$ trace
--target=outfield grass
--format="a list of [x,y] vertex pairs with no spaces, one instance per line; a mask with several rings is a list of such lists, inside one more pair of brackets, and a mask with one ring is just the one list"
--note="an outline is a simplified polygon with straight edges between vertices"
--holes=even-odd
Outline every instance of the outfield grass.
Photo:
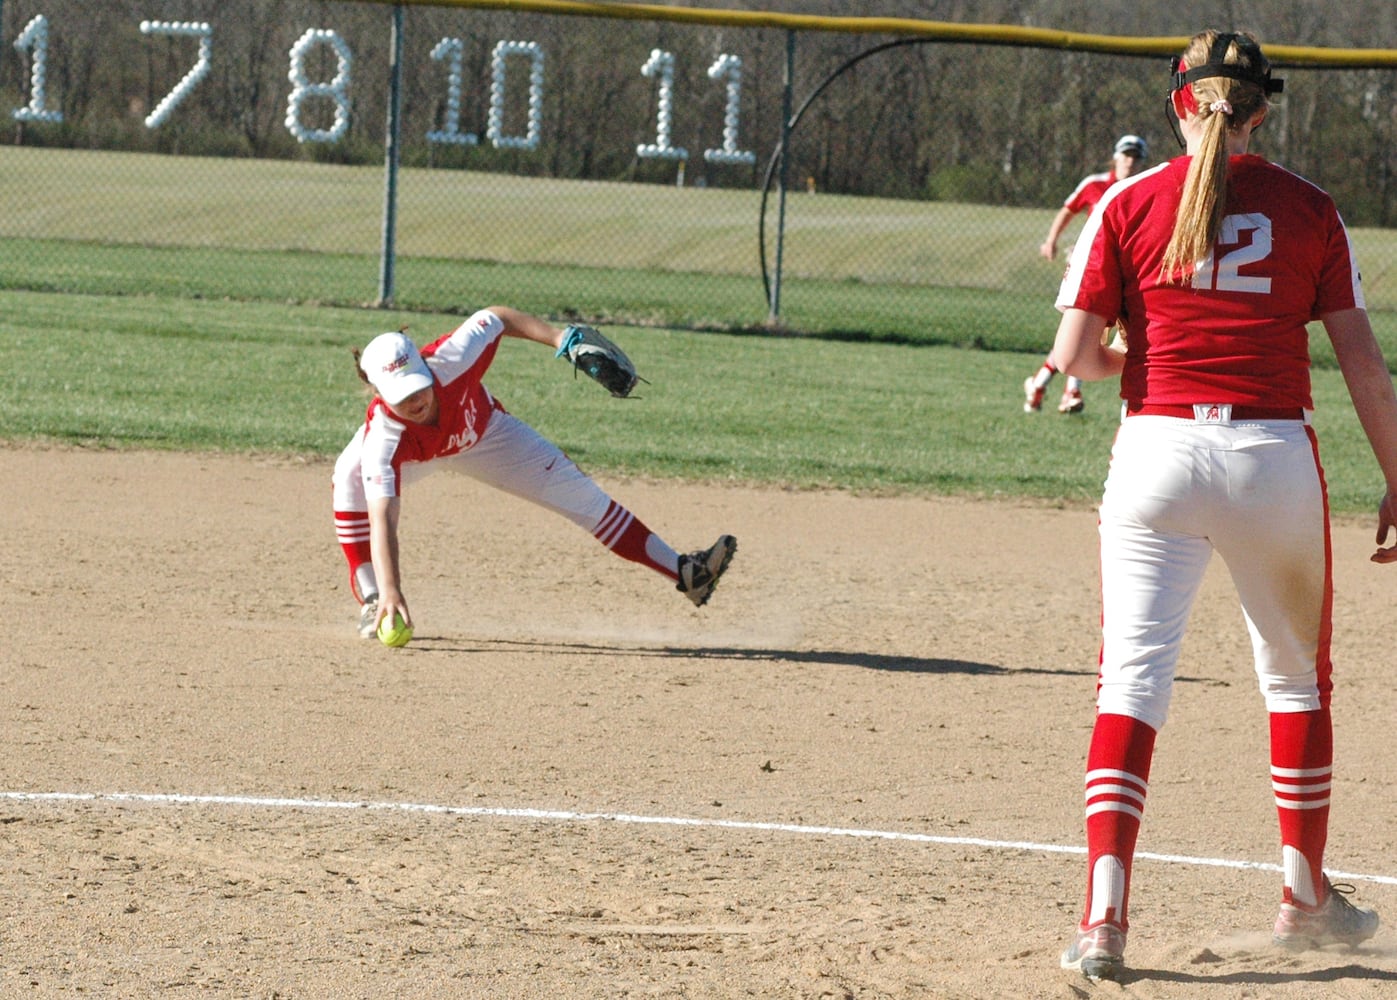
[[[98,245],[66,241],[0,240],[0,288],[104,296],[142,296],[341,306],[372,306],[357,293],[376,284],[377,261],[364,256],[285,252]],[[456,314],[498,301],[559,320],[583,318],[590,322],[770,334],[750,304],[759,291],[753,280],[722,275],[637,272],[470,261],[408,260],[399,265],[398,312]],[[798,281],[782,329],[824,339],[950,346],[1012,352],[1047,351],[1058,319],[1050,298],[976,290]],[[1391,363],[1397,364],[1397,313],[1372,313],[1373,325]],[[1312,354],[1316,368],[1333,368],[1334,360],[1326,338],[1312,335]],[[731,316],[745,312],[755,317],[749,326],[733,326]]]
[[[63,240],[0,239],[0,288],[99,295],[137,295],[352,306],[371,304],[378,284],[378,259],[363,255],[90,244]],[[501,301],[544,316],[707,330],[766,331],[766,312],[760,280],[729,275],[412,258],[398,262],[396,307],[407,312],[454,312]],[[1050,298],[979,290],[877,285],[808,279],[788,282],[782,328],[835,338],[969,346],[992,350],[1030,350],[1049,343],[1056,318]]]
[[[383,177],[382,168],[0,146],[0,181],[7,195],[0,219],[0,288],[119,294],[189,295],[263,301],[358,305],[378,299]],[[759,329],[769,318],[757,238],[760,192],[619,183],[567,181],[440,169],[407,169],[400,177],[395,305],[405,310],[447,312],[498,299],[550,316],[701,329]],[[1046,347],[1057,319],[1051,305],[1063,263],[1040,260],[1036,250],[1054,211],[799,193],[789,198],[780,315],[784,329],[827,336],[1031,351]],[[1374,320],[1384,344],[1397,344],[1397,233],[1360,229],[1354,232]],[[767,211],[768,260],[774,267],[775,199]]]
[[[1011,497],[1057,503],[1091,503],[1099,494],[1119,410],[1109,385],[1089,384],[1087,412],[1077,417],[1021,413],[1021,382],[1039,363],[1040,355],[896,344],[611,327],[650,383],[635,401],[617,401],[534,345],[508,340],[487,380],[500,399],[594,472],[765,484],[779,487]],[[180,298],[0,292],[0,364],[12,375],[0,403],[0,439],[66,442],[84,446],[292,453],[326,457],[336,454],[362,416],[366,401],[349,353],[379,332],[406,323],[419,342],[450,330],[460,319],[446,315]],[[1336,372],[1322,370],[1315,378],[1319,428],[1335,511],[1370,512],[1382,486]]]
[[[0,175],[19,196],[0,218],[0,235],[103,243],[375,255],[380,251],[384,169],[272,160],[199,158],[148,154],[0,146]],[[399,178],[398,249],[406,257],[436,258],[746,276],[758,275],[757,228],[761,197],[759,191],[540,178],[439,169],[403,169]],[[1034,252],[1053,215],[1053,209],[1015,209],[801,193],[789,199],[786,246],[790,277],[883,284],[934,284],[947,287],[1001,288],[1029,281],[1031,293],[1051,294],[1061,268],[1036,259]],[[768,226],[774,241],[777,202],[769,203]]]

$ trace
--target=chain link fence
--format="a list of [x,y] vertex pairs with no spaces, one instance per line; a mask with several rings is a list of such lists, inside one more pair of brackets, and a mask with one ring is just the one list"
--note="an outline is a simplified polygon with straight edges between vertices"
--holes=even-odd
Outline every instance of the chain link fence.
[[[457,311],[500,301],[554,317],[712,329],[769,329],[1038,351],[1050,339],[1061,266],[1036,254],[1058,205],[1084,173],[1104,169],[1117,134],[1146,135],[1156,158],[1174,153],[1162,110],[1165,60],[769,28],[581,18],[464,8],[282,0],[155,0],[94,5],[76,0],[0,0],[0,107],[9,133],[0,144],[0,287],[46,291],[200,296]],[[1260,150],[1333,190],[1356,236],[1374,321],[1391,326],[1397,311],[1396,171],[1391,168],[1395,79],[1390,70],[1287,70],[1287,94],[1258,140]],[[394,102],[398,172],[389,174],[384,157]],[[787,160],[776,160],[784,122],[796,115]]]

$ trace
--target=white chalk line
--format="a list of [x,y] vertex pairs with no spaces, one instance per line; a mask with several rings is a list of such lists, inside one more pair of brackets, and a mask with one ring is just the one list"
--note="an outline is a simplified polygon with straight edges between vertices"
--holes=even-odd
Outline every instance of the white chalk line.
[[[723,829],[756,832],[770,832],[819,837],[880,840],[1048,854],[1086,855],[1085,847],[868,829],[706,818],[651,816],[617,813],[494,807],[451,806],[438,804],[373,801],[350,801],[244,796],[102,792],[96,793],[0,791],[0,801],[41,802],[137,803],[150,805],[237,806],[268,809],[395,812],[463,817],[538,820],[558,822],[606,822],[624,824]],[[1184,865],[1282,873],[1279,864],[1143,852],[1136,852],[1136,859]],[[1326,870],[1331,879],[1397,885],[1397,876]]]

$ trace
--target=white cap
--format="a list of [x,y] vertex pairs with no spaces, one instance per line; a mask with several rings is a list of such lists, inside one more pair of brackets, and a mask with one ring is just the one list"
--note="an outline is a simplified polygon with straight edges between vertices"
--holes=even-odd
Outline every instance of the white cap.
[[369,343],[360,356],[360,367],[381,398],[391,406],[399,403],[414,393],[433,385],[432,373],[413,342],[402,332],[387,332],[376,337]]
[[1132,134],[1128,134],[1121,137],[1114,146],[1114,154],[1130,153],[1140,159],[1148,159],[1148,147],[1146,142],[1142,137]]

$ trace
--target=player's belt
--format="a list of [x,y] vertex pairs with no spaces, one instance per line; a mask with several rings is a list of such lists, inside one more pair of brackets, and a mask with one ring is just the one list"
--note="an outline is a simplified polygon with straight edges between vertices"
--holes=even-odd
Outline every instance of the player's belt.
[[[1305,421],[1305,410],[1299,407],[1264,407],[1234,404],[1146,404],[1126,403],[1126,416],[1147,415],[1173,417],[1208,422],[1210,411],[1218,410],[1219,416],[1211,418],[1215,421],[1246,422],[1253,421]],[[1230,411],[1230,417],[1221,415]]]

